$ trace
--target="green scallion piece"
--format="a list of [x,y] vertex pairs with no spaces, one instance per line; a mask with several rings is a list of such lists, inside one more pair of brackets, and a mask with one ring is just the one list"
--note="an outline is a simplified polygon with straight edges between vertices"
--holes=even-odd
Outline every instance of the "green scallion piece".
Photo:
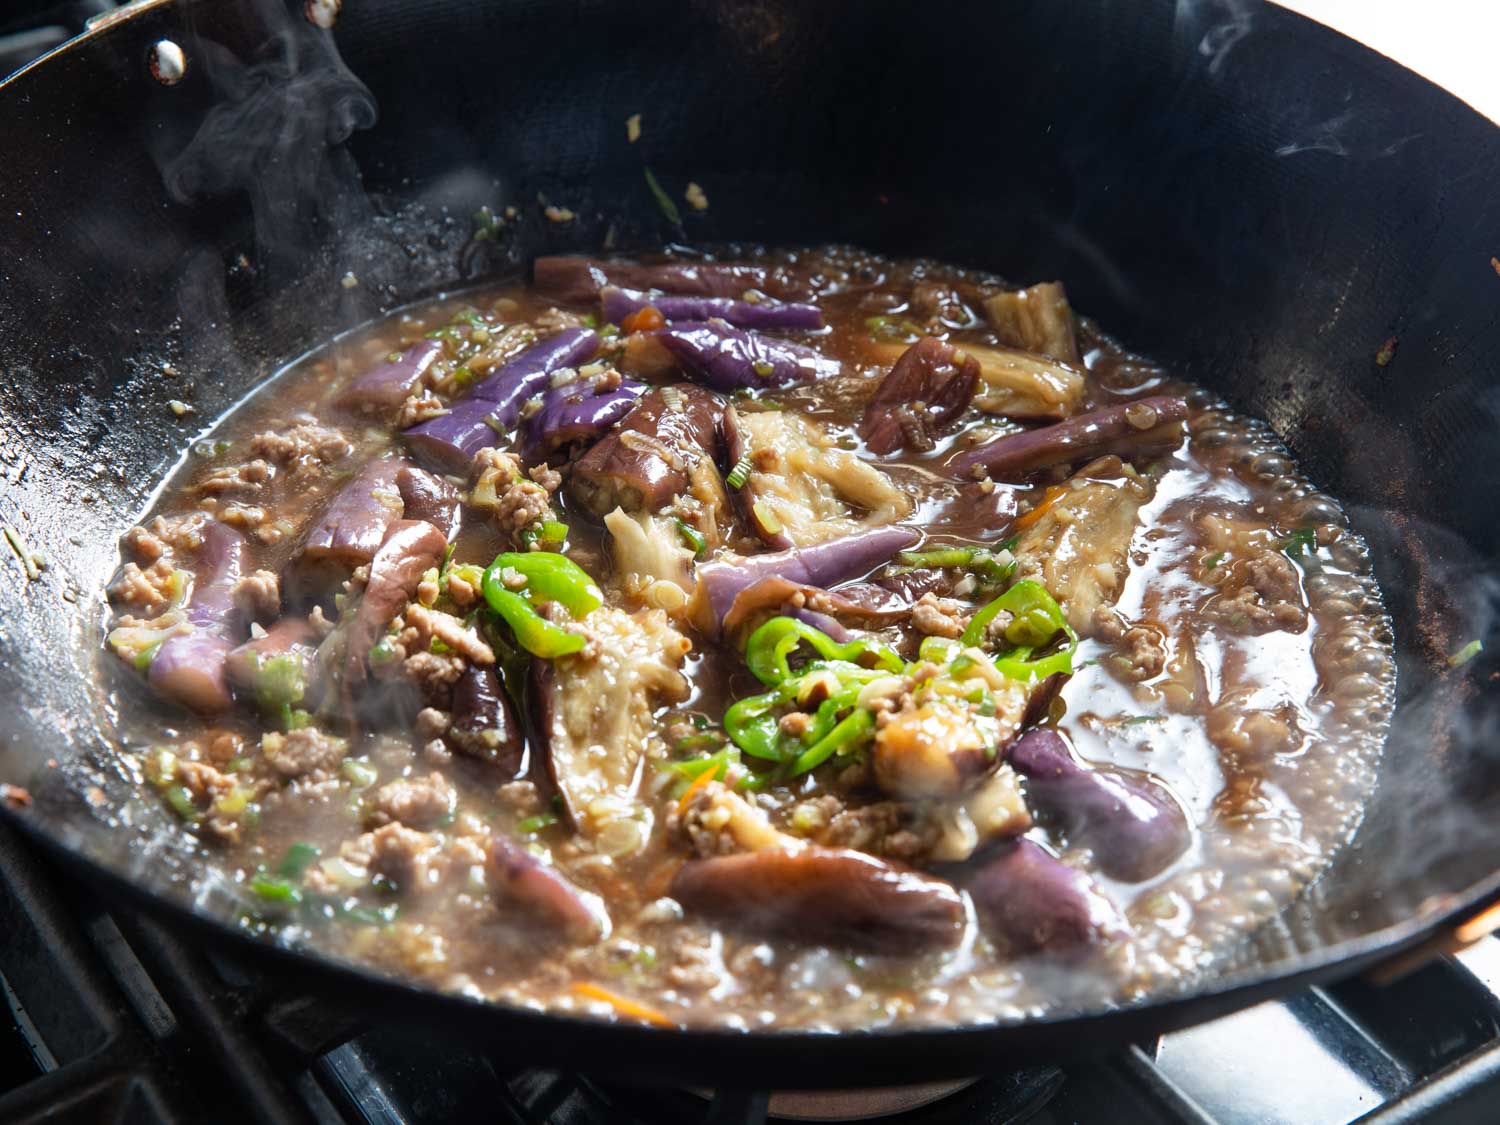
[[302,902],[302,890],[286,879],[262,874],[253,877],[249,882],[248,886],[252,893],[267,901],[287,905],[296,905]]
[[276,870],[276,874],[288,879],[300,879],[311,864],[320,856],[321,852],[317,846],[306,842],[298,842],[291,845],[287,850]]
[[1471,661],[1483,651],[1483,645],[1481,640],[1473,639],[1448,658],[1447,662],[1450,668],[1458,668]]
[[746,455],[737,462],[726,477],[726,482],[731,488],[739,489],[745,484],[751,471],[750,457]]
[[681,225],[680,213],[675,203],[664,189],[650,167],[644,169],[644,178],[659,208],[667,220],[674,225]]
[[517,823],[517,830],[524,834],[534,834],[559,822],[559,816],[549,812],[530,816]]

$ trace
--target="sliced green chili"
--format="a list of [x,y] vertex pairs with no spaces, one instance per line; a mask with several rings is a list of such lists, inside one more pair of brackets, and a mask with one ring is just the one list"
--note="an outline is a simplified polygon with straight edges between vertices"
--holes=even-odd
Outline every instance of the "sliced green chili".
[[303,898],[302,891],[288,879],[262,874],[253,877],[248,884],[250,891],[266,901],[289,905],[299,905]]
[[901,672],[905,664],[892,649],[877,642],[860,639],[840,643],[814,627],[794,618],[782,616],[770,619],[754,631],[746,645],[745,658],[747,666],[756,677],[766,684],[779,684],[793,677],[787,658],[803,643],[807,643],[820,656],[828,660],[841,660],[856,664],[862,656],[872,657],[875,665],[893,673]]
[[[1023,580],[995,599],[972,618],[960,639],[965,647],[981,645],[991,622],[1002,612],[1009,612],[1013,618],[1005,631],[1005,639],[1015,646],[995,660],[995,666],[1005,677],[1023,682],[1043,679],[1055,673],[1071,673],[1073,656],[1078,644],[1077,636],[1069,626],[1058,603],[1035,581]],[[1068,644],[1054,653],[1033,659],[1033,652],[1053,639],[1059,632],[1066,635]]]
[[538,602],[559,602],[577,619],[603,605],[603,594],[588,573],[564,555],[552,552],[536,551],[531,552],[508,552],[499,554],[485,573],[484,583],[487,588],[493,574],[497,580],[504,570],[512,570],[527,580],[523,589],[528,600]]
[[541,813],[521,820],[517,825],[517,830],[524,834],[533,834],[558,823],[560,819],[553,813]]
[[793,777],[810,771],[838,752],[848,753],[873,736],[875,725],[873,713],[857,706],[827,734],[796,758],[790,772]]

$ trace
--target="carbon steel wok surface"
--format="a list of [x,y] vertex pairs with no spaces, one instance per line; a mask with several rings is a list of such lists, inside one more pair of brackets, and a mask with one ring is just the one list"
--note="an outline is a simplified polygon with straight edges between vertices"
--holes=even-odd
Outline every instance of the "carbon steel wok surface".
[[[627,1069],[636,1076],[731,1081],[765,1065],[788,1087],[969,1073],[1141,1036],[1213,1015],[1308,979],[1357,970],[1493,900],[1500,868],[1500,753],[1492,669],[1486,657],[1454,670],[1445,658],[1471,638],[1493,638],[1500,442],[1500,266],[1500,132],[1464,105],[1385,59],[1281,9],[1231,0],[934,5],[779,2],[347,2],[331,41],[290,6],[182,0],[111,20],[0,87],[0,514],[47,563],[34,582],[9,555],[0,582],[0,780],[29,787],[34,804],[4,813],[98,884],[224,941],[211,865],[152,797],[142,798],[108,755],[113,705],[98,683],[102,591],[121,533],[194,433],[288,358],[388,308],[483,275],[520,270],[534,253],[694,242],[850,243],[995,269],[1019,280],[1063,278],[1075,303],[1135,347],[1270,420],[1316,483],[1345,501],[1373,548],[1401,649],[1401,703],[1378,794],[1356,841],[1326,877],[1214,978],[1149,1005],[980,1028],[825,1036],[668,1032],[521,1013],[426,992],[244,940],[241,947],[315,972],[343,997],[481,1032],[523,1060]],[[667,224],[642,183],[645,164],[666,182],[704,184],[712,207]],[[509,234],[461,256],[475,208],[514,204],[523,216]],[[149,74],[150,45],[166,36],[185,48],[187,78],[168,88]],[[572,208],[574,223],[545,222],[538,197]],[[645,135],[629,145],[623,118],[639,111]],[[1398,352],[1384,367],[1373,356],[1393,336]]]

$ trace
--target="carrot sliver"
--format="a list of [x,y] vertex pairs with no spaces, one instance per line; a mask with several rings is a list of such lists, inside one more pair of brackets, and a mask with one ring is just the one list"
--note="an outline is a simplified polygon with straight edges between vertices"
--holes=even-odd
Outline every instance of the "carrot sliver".
[[706,770],[691,782],[678,800],[677,811],[679,816],[684,815],[694,796],[711,781],[715,779],[717,769],[710,768]]
[[666,322],[662,313],[652,306],[648,305],[622,318],[621,327],[626,333],[632,333],[640,331],[650,331],[664,327]]
[[668,1016],[656,1009],[639,1002],[620,995],[599,985],[589,982],[574,982],[571,987],[575,994],[606,1003],[623,1017],[640,1021],[653,1026],[668,1028],[675,1028],[680,1026]]
[[1066,486],[1055,485],[1048,488],[1042,500],[1033,508],[1016,519],[1011,526],[1011,530],[1016,531],[1022,530],[1039,520],[1056,502],[1067,490]]

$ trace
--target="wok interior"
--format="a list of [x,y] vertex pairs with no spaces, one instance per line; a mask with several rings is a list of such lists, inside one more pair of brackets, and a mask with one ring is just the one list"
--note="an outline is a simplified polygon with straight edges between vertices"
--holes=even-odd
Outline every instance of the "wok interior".
[[[942,23],[918,7],[788,3],[653,5],[579,13],[566,5],[351,5],[336,32],[346,65],[371,91],[381,121],[351,139],[352,164],[317,140],[358,127],[362,100],[308,26],[274,6],[161,5],[68,51],[0,91],[0,145],[16,156],[0,187],[8,277],[0,318],[2,515],[49,564],[35,583],[12,566],[0,590],[0,777],[32,788],[31,821],[104,866],[179,898],[213,896],[186,878],[204,862],[165,811],[112,769],[107,747],[113,716],[95,685],[102,588],[118,537],[191,436],[286,359],[389,306],[454,285],[474,209],[515,203],[526,215],[511,238],[465,260],[486,273],[516,269],[535,253],[691,241],[847,242],[994,269],[1020,282],[1053,277],[1126,343],[1272,422],[1315,483],[1344,502],[1372,549],[1401,652],[1400,704],[1379,790],[1354,844],[1310,893],[1248,946],[1237,968],[1254,976],[1288,972],[1303,954],[1450,906],[1500,867],[1500,782],[1485,658],[1454,671],[1445,658],[1491,630],[1497,425],[1487,365],[1500,342],[1485,234],[1500,224],[1486,188],[1500,164],[1494,127],[1394,66],[1274,8],[1251,8],[1227,24],[1217,5],[1000,5]],[[280,82],[284,97],[209,145],[199,127],[235,80]],[[703,183],[712,205],[677,233],[663,222],[642,180],[644,165],[674,183]],[[175,89],[158,87],[138,61],[162,34],[178,38],[197,72]],[[282,166],[208,174],[238,149],[271,154]],[[305,126],[290,148],[252,132],[266,115]],[[578,214],[566,225],[541,218],[538,193]],[[623,118],[641,112],[643,139],[628,143]],[[1396,358],[1380,367],[1374,353],[1394,335]],[[203,165],[180,160],[196,132]]]

